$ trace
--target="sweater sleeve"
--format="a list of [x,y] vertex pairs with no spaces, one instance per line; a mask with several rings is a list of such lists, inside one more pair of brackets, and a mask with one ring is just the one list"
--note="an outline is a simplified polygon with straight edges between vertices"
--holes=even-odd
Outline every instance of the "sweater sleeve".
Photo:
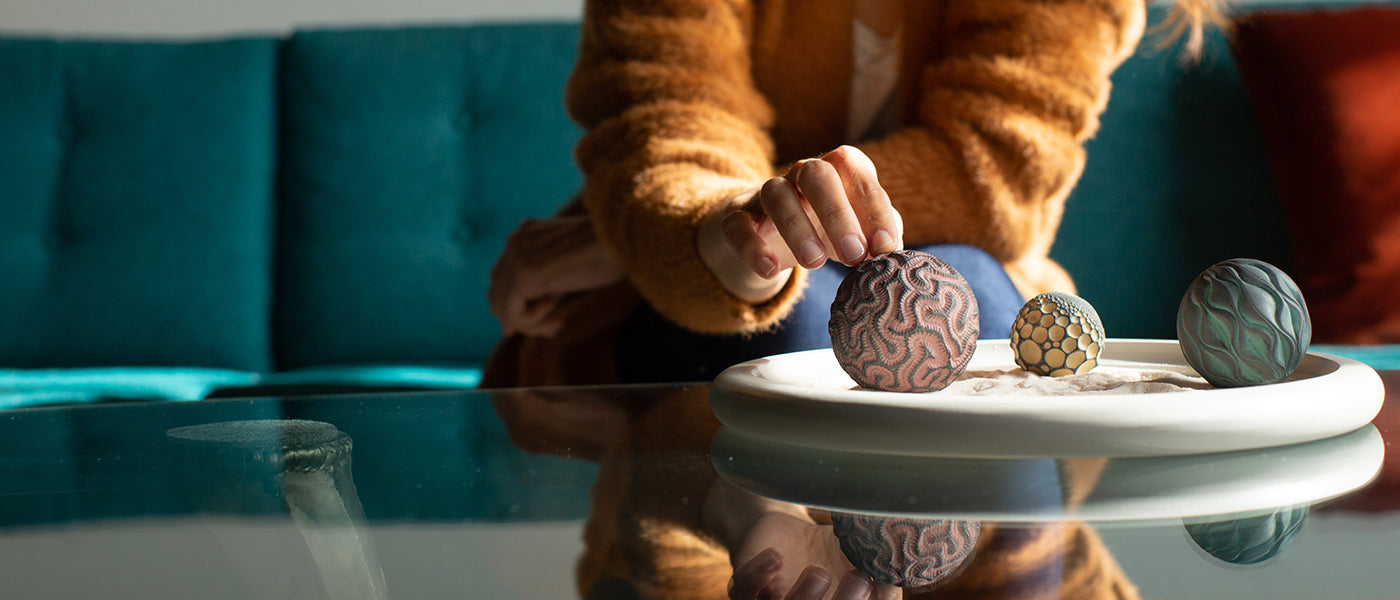
[[711,208],[740,191],[757,186],[773,174],[773,145],[768,133],[773,119],[771,107],[756,89],[751,75],[749,52],[752,10],[747,2],[688,0],[597,0],[586,5],[578,64],[568,84],[566,102],[571,115],[586,131],[575,152],[586,181],[580,198],[592,216],[600,238],[622,261],[636,290],[660,313],[683,327],[702,332],[725,333],[757,330],[781,318],[800,289],[803,275],[798,271],[776,297],[758,306],[729,295],[701,260],[696,243],[700,222]]
[[1066,198],[1085,166],[1083,143],[1093,134],[1108,97],[1111,72],[1131,54],[1142,34],[1146,8],[1141,0],[970,0],[950,2],[935,34],[943,40],[940,51],[922,67],[917,123],[860,146],[877,166],[881,181],[904,218],[906,243],[964,243],[981,247],[1004,263],[1023,293],[1070,285],[1067,276],[1047,258]]

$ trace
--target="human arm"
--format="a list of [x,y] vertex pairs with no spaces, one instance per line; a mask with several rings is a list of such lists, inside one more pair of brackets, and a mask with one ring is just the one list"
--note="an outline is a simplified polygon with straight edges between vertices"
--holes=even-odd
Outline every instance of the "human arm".
[[779,319],[802,288],[801,271],[785,275],[766,300],[757,302],[736,296],[702,258],[698,236],[702,221],[715,209],[774,176],[772,143],[766,131],[773,119],[771,108],[754,87],[750,72],[748,48],[753,8],[746,2],[612,0],[586,4],[578,66],[569,81],[566,101],[571,114],[587,131],[575,151],[586,180],[581,199],[594,219],[601,242],[618,257],[634,287],[658,312],[685,327],[700,332],[729,333],[759,329]]
[[879,168],[881,183],[903,216],[907,243],[963,243],[982,247],[1004,263],[1023,294],[1069,285],[1068,277],[1046,259],[1066,198],[1085,165],[1084,141],[1093,134],[1109,94],[1111,72],[1135,49],[1146,17],[1141,0],[1005,0],[1001,2],[970,0],[947,3],[927,38],[934,39],[919,72],[907,76],[921,83],[914,101],[916,114],[907,125],[880,139],[858,144]]

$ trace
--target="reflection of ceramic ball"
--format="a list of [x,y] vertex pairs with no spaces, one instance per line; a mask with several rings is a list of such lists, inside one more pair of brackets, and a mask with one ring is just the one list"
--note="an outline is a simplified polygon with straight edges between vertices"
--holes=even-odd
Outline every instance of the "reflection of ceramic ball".
[[845,556],[861,571],[878,583],[904,587],[920,587],[938,583],[959,572],[973,552],[980,535],[980,523],[975,521],[935,520],[898,518],[840,513],[831,513],[833,529]]
[[1299,288],[1283,271],[1267,263],[1251,259],[1231,259],[1212,266],[1194,280],[1183,298],[1178,312],[1177,331],[1181,349],[1188,363],[1211,384],[1220,387],[1237,387],[1275,383],[1283,380],[1296,369],[1311,342],[1311,325],[1308,311]]
[[852,270],[837,289],[828,326],[833,350],[840,365],[855,382],[865,388],[901,392],[931,392],[944,388],[961,374],[974,352],[979,332],[979,310],[969,283],[951,266],[930,254],[913,251],[897,251],[876,256]]
[[1010,339],[1016,363],[1025,370],[1042,375],[1061,376],[1088,372],[1097,366],[1105,338],[1102,322],[1094,308],[1079,296],[1061,292],[1048,292],[1035,297],[1024,305],[1013,322]]
[[1306,504],[1295,507],[1286,507],[1278,509],[1269,514],[1222,521],[1183,524],[1189,535],[1196,544],[1212,556],[1228,563],[1242,565],[1256,564],[1276,557],[1300,532],[1308,512]]

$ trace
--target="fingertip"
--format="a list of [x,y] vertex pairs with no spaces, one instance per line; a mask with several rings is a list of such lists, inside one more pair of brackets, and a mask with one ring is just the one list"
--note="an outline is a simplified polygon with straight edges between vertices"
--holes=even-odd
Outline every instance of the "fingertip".
[[874,592],[874,582],[862,572],[853,569],[844,576],[835,595],[835,600],[868,600]]
[[861,262],[866,256],[866,248],[859,236],[852,234],[848,234],[840,239],[837,245],[837,252],[842,262],[848,266],[852,266]]
[[804,598],[822,598],[830,587],[831,583],[831,578],[822,567],[813,565],[809,567],[802,572],[797,583],[797,587],[801,592]]
[[903,597],[901,588],[895,586],[882,584],[883,585],[878,586],[873,595],[874,598],[878,600],[898,600]]
[[770,279],[778,272],[778,262],[773,258],[766,255],[761,255],[755,261],[753,268],[757,274],[766,279]]
[[782,561],[782,557],[776,548],[770,547],[761,552],[755,559],[759,568],[762,572],[769,573],[775,572],[781,567]]
[[871,236],[871,250],[872,254],[880,254],[895,251],[899,249],[899,244],[889,231],[883,229],[879,229]]
[[796,256],[800,264],[809,269],[814,269],[820,266],[826,260],[826,255],[821,244],[815,239],[809,239],[804,241],[799,245]]

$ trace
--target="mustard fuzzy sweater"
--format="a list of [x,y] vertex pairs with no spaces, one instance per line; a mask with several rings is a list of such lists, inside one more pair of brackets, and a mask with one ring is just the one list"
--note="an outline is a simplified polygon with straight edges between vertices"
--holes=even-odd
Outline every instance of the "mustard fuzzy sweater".
[[[731,334],[764,330],[782,318],[800,294],[805,278],[800,268],[778,296],[758,306],[732,297],[705,267],[695,245],[700,221],[716,204],[785,170],[787,164],[832,150],[844,142],[853,69],[854,0],[598,0],[586,4],[578,63],[567,87],[567,109],[586,132],[575,152],[586,181],[580,197],[603,242],[625,264],[631,289],[668,319],[697,332]],[[1072,279],[1048,257],[1067,197],[1086,163],[1083,142],[1093,134],[1109,94],[1111,72],[1131,54],[1141,37],[1146,14],[1144,0],[903,0],[899,106],[903,125],[884,137],[855,144],[873,160],[881,183],[904,219],[906,244],[961,243],[983,248],[1002,262],[1019,290],[1027,296],[1050,290],[1073,291]],[[511,340],[506,354],[560,355],[609,341],[599,322],[616,323],[619,317],[597,312],[599,304],[623,311],[636,305],[626,300],[592,302],[593,310],[565,315],[566,328],[580,326],[588,332],[565,332],[559,340]],[[487,384],[572,383],[553,372],[522,374],[516,357],[499,353]]]
[[[623,261],[638,292],[661,313],[680,325],[699,332],[732,333],[760,329],[783,316],[803,277],[772,301],[756,306],[731,297],[705,268],[695,247],[699,221],[715,204],[786,169],[782,165],[834,149],[844,142],[853,66],[854,1],[613,0],[588,3],[579,62],[566,92],[569,111],[587,131],[576,152],[587,181],[582,198],[603,240]],[[880,180],[904,219],[906,244],[961,243],[983,248],[1005,264],[1019,290],[1028,295],[1051,290],[1073,290],[1069,276],[1048,258],[1066,198],[1085,165],[1084,141],[1091,136],[1109,95],[1109,74],[1134,50],[1146,19],[1143,0],[976,0],[952,2],[908,0],[903,8],[902,97],[903,126],[884,138],[856,143],[875,163]]]

